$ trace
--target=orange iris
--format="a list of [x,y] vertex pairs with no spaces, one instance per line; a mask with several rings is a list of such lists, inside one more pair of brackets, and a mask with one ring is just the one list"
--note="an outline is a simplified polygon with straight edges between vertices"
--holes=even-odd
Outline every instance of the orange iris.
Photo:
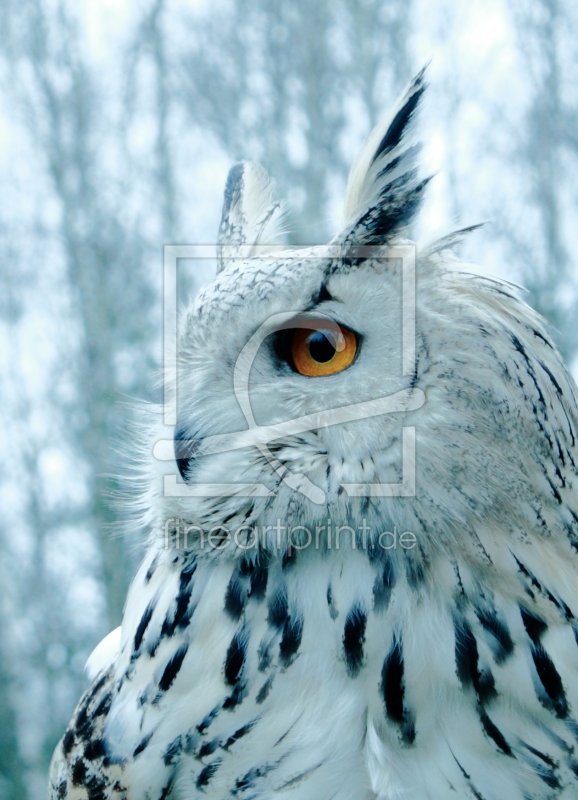
[[333,374],[341,371],[351,364],[357,349],[357,337],[352,331],[333,322],[321,320],[311,320],[311,328],[299,328],[295,330],[292,342],[292,355],[295,368],[300,374],[315,377]]

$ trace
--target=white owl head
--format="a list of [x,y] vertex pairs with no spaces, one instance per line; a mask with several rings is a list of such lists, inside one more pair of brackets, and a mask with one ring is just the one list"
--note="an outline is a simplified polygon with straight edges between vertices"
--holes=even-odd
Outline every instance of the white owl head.
[[[509,285],[465,272],[449,251],[462,231],[418,254],[415,305],[415,359],[410,371],[404,363],[404,280],[402,259],[390,256],[392,246],[413,246],[402,238],[419,207],[428,179],[419,179],[416,163],[420,145],[411,140],[415,117],[425,86],[423,70],[410,84],[388,118],[374,129],[352,168],[346,190],[344,227],[329,246],[287,250],[273,244],[283,216],[266,172],[256,164],[235,165],[228,176],[218,245],[219,267],[216,279],[198,296],[181,320],[178,348],[178,422],[175,432],[175,457],[185,490],[178,496],[158,498],[155,526],[166,530],[167,520],[185,520],[199,530],[244,531],[219,552],[235,553],[246,535],[262,547],[289,549],[288,529],[322,530],[317,542],[326,547],[327,526],[347,525],[372,546],[383,530],[413,531],[422,560],[437,551],[458,549],[483,562],[508,537],[536,528],[536,493],[553,494],[544,462],[551,441],[560,441],[559,474],[572,434],[569,419],[576,419],[574,392],[568,376],[540,320]],[[393,397],[402,400],[387,412],[360,414],[346,411]],[[568,524],[553,502],[540,512],[551,531]],[[404,491],[381,493],[370,488],[379,485],[406,487]],[[413,471],[414,484],[408,488],[403,466]],[[369,491],[349,491],[354,484],[370,486]]]

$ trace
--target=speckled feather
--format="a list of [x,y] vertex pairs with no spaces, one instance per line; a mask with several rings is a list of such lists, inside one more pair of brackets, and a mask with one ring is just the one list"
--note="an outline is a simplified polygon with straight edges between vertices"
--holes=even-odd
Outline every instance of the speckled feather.
[[[315,250],[238,261],[223,250],[223,269],[181,319],[179,347],[179,421],[175,432],[180,469],[185,483],[261,482],[270,496],[163,497],[161,479],[166,466],[150,458],[151,444],[165,434],[160,416],[151,410],[142,430],[143,490],[137,503],[150,533],[148,553],[131,586],[123,618],[121,643],[84,696],[52,760],[49,800],[172,800],[285,797],[289,800],[462,800],[571,800],[578,796],[578,533],[576,389],[542,321],[508,284],[481,277],[451,256],[449,239],[418,255],[416,370],[402,377],[400,346],[401,298],[399,266],[379,258],[329,258]],[[265,320],[284,311],[326,317],[357,331],[361,345],[354,363],[342,372],[319,379],[300,376],[265,341],[253,363],[250,401],[259,426],[419,387],[427,402],[416,410],[342,423],[282,438],[269,445],[277,460],[324,490],[326,501],[320,505],[291,490],[256,446],[206,456],[190,442],[248,427],[233,392],[233,366],[243,346]],[[347,194],[347,224],[334,241],[347,246],[399,242],[417,209],[424,185],[412,165],[417,151],[409,136],[425,83],[421,72],[365,147],[353,170]],[[246,165],[231,172],[219,246],[240,246],[275,215],[273,196],[242,202],[245,180],[262,179],[262,172]],[[349,498],[342,483],[400,481],[402,424],[417,428],[416,496]],[[206,531],[217,525],[258,527],[259,548],[247,551],[231,540],[218,550],[204,549],[199,533],[183,543],[176,519]],[[315,531],[318,546],[296,551],[277,522]],[[378,545],[381,531],[413,531],[417,546],[386,550]],[[340,524],[356,530],[336,548],[333,535]]]

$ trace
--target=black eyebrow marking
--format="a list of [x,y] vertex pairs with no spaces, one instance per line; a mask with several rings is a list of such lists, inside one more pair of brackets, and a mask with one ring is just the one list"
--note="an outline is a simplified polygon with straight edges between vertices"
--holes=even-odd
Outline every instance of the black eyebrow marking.
[[317,295],[313,300],[315,304],[320,304],[321,302],[330,301],[334,299],[332,295],[328,292],[327,286],[325,282],[323,282]]
[[335,301],[336,299],[329,292],[326,285],[326,283],[324,280],[322,284],[318,291],[312,295],[309,305],[304,309],[302,313],[308,313],[313,310],[319,305],[325,302],[330,301]]

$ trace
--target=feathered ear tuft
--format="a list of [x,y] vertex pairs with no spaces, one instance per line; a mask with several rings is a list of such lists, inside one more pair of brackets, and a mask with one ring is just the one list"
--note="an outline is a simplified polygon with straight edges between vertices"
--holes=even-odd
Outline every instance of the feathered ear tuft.
[[258,164],[249,162],[240,162],[232,167],[229,172],[225,188],[223,208],[217,243],[217,256],[218,260],[217,273],[223,270],[231,260],[248,258],[256,253],[255,245],[259,245],[259,253],[268,252],[262,245],[271,245],[271,251],[280,245],[276,242],[284,231],[284,211],[281,203],[274,200],[274,184],[263,167]]
[[375,127],[350,170],[347,186],[344,212],[345,222],[343,233],[339,238],[353,244],[382,244],[390,237],[408,225],[417,212],[424,190],[430,178],[419,181],[416,163],[421,147],[420,143],[411,141],[411,133],[416,113],[426,87],[424,67],[405,89],[389,116]]

